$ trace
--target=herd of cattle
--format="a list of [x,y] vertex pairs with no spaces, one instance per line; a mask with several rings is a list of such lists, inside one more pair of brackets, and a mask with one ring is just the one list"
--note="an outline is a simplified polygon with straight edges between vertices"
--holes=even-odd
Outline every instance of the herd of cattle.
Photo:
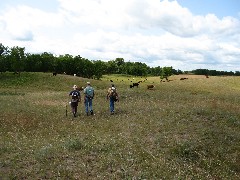
[[[141,83],[147,81],[147,79],[142,80],[137,82],[132,82],[132,80],[128,79],[128,82],[129,80],[132,84],[129,85],[130,89],[131,88],[137,87],[137,89],[140,84]],[[152,84],[148,84],[147,87],[147,89],[153,89],[155,86]],[[184,78],[180,78],[180,80],[185,80],[189,78],[182,77]],[[84,87],[80,87],[80,88],[77,89],[81,91],[82,91]],[[52,75],[55,76],[58,74],[55,72],[54,71]],[[167,78],[167,82],[171,81],[172,80],[168,80]],[[111,80],[109,81],[113,83],[113,80]],[[161,80],[160,82],[166,82],[162,80]],[[206,78],[209,78],[207,75]],[[74,76],[76,76],[75,73]],[[134,78],[133,79],[134,81]],[[118,82],[118,79],[117,80]]]
[[[142,81],[140,81],[136,83],[131,84],[133,85],[130,84],[130,88],[134,88],[135,86],[138,87]],[[153,89],[155,86],[151,84],[149,85],[147,85],[147,89]]]
[[[137,82],[134,82],[128,86],[131,88],[137,87],[137,89],[140,84],[141,83],[147,81],[147,79],[142,80]],[[153,89],[155,86],[151,84],[149,85],[147,85],[147,89]],[[130,79],[127,80],[129,81],[132,82],[132,80],[130,81]],[[113,80],[110,80],[110,82],[113,82]],[[134,81],[134,78],[133,79]],[[118,79],[117,80],[118,82]]]
[[[137,87],[137,89],[140,84],[141,83],[147,81],[147,79],[142,80],[137,82],[133,82],[132,80],[128,79],[128,82],[129,80],[132,84],[129,85],[130,89],[131,88]],[[153,89],[155,86],[151,84],[152,85],[147,85],[147,89]],[[110,79],[110,82],[113,83],[114,83],[114,81]],[[121,81],[123,81],[122,79]],[[134,78],[133,79],[134,81]],[[118,79],[117,80],[118,82]]]

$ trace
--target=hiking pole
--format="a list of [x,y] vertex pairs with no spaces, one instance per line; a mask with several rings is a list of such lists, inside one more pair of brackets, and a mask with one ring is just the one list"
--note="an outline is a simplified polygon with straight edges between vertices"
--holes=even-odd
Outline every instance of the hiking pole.
[[69,103],[69,99],[67,100],[66,109],[66,116],[67,118],[68,111],[68,107],[67,107]]
[[66,118],[67,116],[67,112],[68,114],[67,109],[67,103],[66,106]]

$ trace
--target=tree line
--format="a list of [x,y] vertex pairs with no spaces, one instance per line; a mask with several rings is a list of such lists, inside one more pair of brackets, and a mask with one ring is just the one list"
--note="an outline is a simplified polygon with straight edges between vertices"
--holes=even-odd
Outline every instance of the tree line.
[[[123,58],[117,58],[114,60],[110,60],[106,62],[101,60],[91,60],[84,58],[79,55],[75,56],[68,54],[56,56],[54,54],[47,52],[36,54],[26,53],[24,47],[20,47],[16,46],[12,47],[7,47],[0,43],[0,72],[2,73],[7,71],[14,72],[18,74],[24,71],[27,72],[53,72],[61,74],[65,73],[71,75],[75,74],[82,77],[99,79],[105,74],[125,74],[135,76],[159,76],[163,78],[167,77],[173,74],[180,74],[185,73],[180,70],[176,70],[171,67],[148,67],[145,63],[139,62],[125,62]],[[197,74],[220,75],[224,75],[227,72],[215,73],[219,71],[199,70],[195,70],[191,72]],[[239,75],[239,72],[235,72],[227,75]]]
[[233,75],[237,76],[240,76],[240,71],[234,71],[236,72],[230,71],[231,72],[225,71],[210,70],[206,69],[198,69],[191,71],[194,73],[192,74],[201,75],[218,76],[235,76]]

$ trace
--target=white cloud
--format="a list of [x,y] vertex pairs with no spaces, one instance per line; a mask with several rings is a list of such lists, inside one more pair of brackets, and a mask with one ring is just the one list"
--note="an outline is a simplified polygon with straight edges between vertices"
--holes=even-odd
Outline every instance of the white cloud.
[[11,8],[9,7],[1,18],[3,22],[5,25],[5,31],[7,31],[9,35],[12,39],[20,40],[33,40],[35,34],[41,34],[42,32],[46,32],[47,34],[48,30],[46,29],[56,28],[56,29],[60,27],[63,23],[62,22],[61,16],[58,14],[51,13],[47,13],[37,9],[22,5],[22,6],[15,7]]
[[204,16],[196,16],[189,10],[180,6],[177,1],[157,0],[124,0],[120,1],[104,0],[58,0],[59,4],[59,9],[53,13],[22,5],[14,7],[9,7],[0,13],[0,37],[5,45],[9,46],[20,45],[26,47],[26,50],[34,53],[46,51],[56,54],[65,54],[80,55],[85,58],[107,60],[123,57],[127,61],[141,61],[146,63],[151,66],[172,66],[177,69],[186,70],[190,70],[198,68],[209,68],[223,70],[239,70],[240,66],[238,62],[240,58],[240,20],[232,17],[225,17],[220,19],[213,14],[208,14]]

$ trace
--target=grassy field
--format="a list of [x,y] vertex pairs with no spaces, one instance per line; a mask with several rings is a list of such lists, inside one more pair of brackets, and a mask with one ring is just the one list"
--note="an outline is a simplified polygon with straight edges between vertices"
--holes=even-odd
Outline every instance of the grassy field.
[[[85,116],[83,102],[78,107],[79,113],[76,118],[72,118],[69,105],[67,106],[68,117],[65,113],[68,102],[68,94],[74,84],[85,86],[88,79],[64,75],[53,76],[49,73],[23,73],[19,76],[8,73],[0,74],[0,179],[209,179],[240,179],[240,77],[210,77],[187,75],[169,77],[173,81],[160,83],[160,77],[150,77],[146,78],[114,75],[106,76],[101,80],[90,80],[95,90],[96,95],[93,102],[95,116]],[[120,95],[120,102],[116,102],[116,114],[110,116],[109,105],[105,98],[107,89],[110,84],[110,79],[114,81]],[[135,81],[146,80],[137,88],[129,88],[130,81]],[[147,91],[146,84],[154,84],[156,88]],[[180,82],[180,77],[189,78]]]

